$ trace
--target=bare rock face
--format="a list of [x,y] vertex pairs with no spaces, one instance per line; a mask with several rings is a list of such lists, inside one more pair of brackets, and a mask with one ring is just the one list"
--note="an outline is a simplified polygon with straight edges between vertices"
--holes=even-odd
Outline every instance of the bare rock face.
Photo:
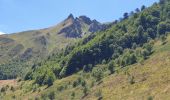
[[[64,26],[68,26],[66,27],[65,27],[58,32],[58,34],[63,34],[65,37],[70,38],[80,38],[84,36],[85,34],[95,32],[100,31],[104,29],[105,29],[105,25],[102,24],[95,20],[91,20],[91,19],[85,16],[81,16],[77,18],[78,17],[74,18],[75,17],[71,14],[66,18],[68,19],[65,19],[63,23],[64,23]],[[66,22],[67,23],[69,22],[70,25],[65,25]]]
[[29,48],[19,57],[23,60],[27,60],[31,58],[33,54],[33,49],[31,48]]
[[17,45],[8,52],[8,55],[11,57],[13,57],[20,53],[24,48],[25,47],[21,44],[19,44]]
[[48,41],[46,37],[44,36],[40,36],[36,38],[35,38],[34,42],[35,40],[35,42],[45,46],[48,44]]
[[85,16],[81,16],[80,15],[79,20],[89,25],[92,23],[91,19]]
[[93,20],[91,25],[90,23],[90,26],[89,31],[91,32],[95,32],[103,30],[103,25],[95,20]]

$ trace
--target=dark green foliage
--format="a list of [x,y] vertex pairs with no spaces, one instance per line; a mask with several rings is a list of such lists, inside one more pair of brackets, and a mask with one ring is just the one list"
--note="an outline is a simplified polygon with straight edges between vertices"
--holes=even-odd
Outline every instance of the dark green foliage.
[[147,31],[148,35],[152,38],[155,38],[156,37],[156,33],[152,28],[148,28]]
[[128,14],[129,13],[124,13],[123,17],[124,15],[124,19],[127,19],[129,17]]
[[83,92],[84,96],[83,97],[87,96],[89,91],[89,90],[87,86],[86,85],[83,89]]
[[[50,86],[53,85],[54,79],[55,81],[55,76],[53,72],[51,70],[47,69],[45,72],[41,72],[37,73],[39,75],[36,76],[35,83],[42,85],[46,85]],[[46,69],[41,69],[44,70]]]
[[106,64],[107,63],[105,59],[103,61],[102,59],[102,64]]
[[6,91],[7,90],[6,87],[2,87],[1,90],[2,93]]
[[97,100],[102,100],[103,96],[102,97],[102,92],[103,91],[99,90],[95,93],[95,96],[99,99]]
[[165,0],[160,0],[159,3],[161,4],[163,4],[167,1]]
[[32,72],[30,72],[32,71],[28,72],[25,76],[24,80],[27,80],[32,79],[32,75],[31,77]]
[[134,78],[134,76],[129,75],[128,78],[128,80],[130,84],[134,84],[135,83]]
[[93,69],[92,75],[96,80],[97,82],[101,82],[101,81],[103,77],[103,70],[101,69],[95,69],[94,71]]
[[15,89],[12,85],[10,89],[13,93],[15,90]]
[[55,100],[55,92],[51,92],[48,94],[48,98],[51,100]]
[[146,6],[144,4],[141,8],[141,12],[142,11],[146,9]]
[[50,72],[52,71],[47,71],[44,81],[44,84],[47,84],[49,86],[53,85],[54,79],[55,81],[55,77],[54,73]]
[[167,27],[166,28],[166,23],[165,22],[161,22],[158,26],[158,34],[160,35],[165,34]]
[[119,62],[118,64],[123,67],[129,65],[133,64],[137,62],[137,59],[134,53],[134,51],[128,49],[124,51],[125,53],[121,56],[118,58]]
[[75,92],[72,92],[71,95],[71,99],[74,99],[75,97]]
[[138,14],[140,12],[139,8],[136,8],[135,10]]
[[[98,64],[104,64],[102,65],[108,64],[108,68],[110,73],[114,73],[114,67],[124,67],[139,62],[141,63],[151,55],[153,51],[152,48],[153,44],[150,43],[150,41],[161,38],[164,40],[161,36],[166,36],[167,33],[170,32],[170,21],[168,13],[170,9],[170,2],[167,0],[163,1],[160,1],[160,4],[155,3],[152,7],[147,8],[144,6],[141,7],[141,12],[138,8],[137,10],[131,14],[125,13],[123,20],[119,22],[115,22],[111,27],[104,31],[94,33],[79,41],[74,45],[69,46],[62,52],[52,56],[47,60],[43,62],[39,65],[31,72],[33,74],[28,73],[26,79],[35,79],[36,83],[43,84],[53,83],[54,76],[59,79],[75,73],[83,69],[83,72],[91,72],[94,66]],[[93,75],[97,81],[101,81],[103,75],[103,71],[98,69],[93,71]],[[73,87],[76,87],[80,83],[77,81],[73,82]],[[46,75],[46,69],[48,69],[50,74]]]
[[60,75],[61,67],[57,66],[53,68],[53,71],[56,77],[59,78],[60,78],[59,75]]
[[56,89],[61,92],[62,91],[64,90],[64,86],[60,86]]
[[114,69],[115,66],[113,61],[111,61],[108,65],[108,69],[110,72],[110,74],[113,74],[115,70]]
[[161,36],[162,45],[164,45],[166,42],[166,38],[167,40],[166,36]]
[[78,79],[74,81],[72,86],[75,87],[76,87],[81,84],[82,84],[83,87],[83,84],[87,84],[82,82],[86,82],[83,80],[82,79],[80,76]]
[[152,51],[153,45],[149,43],[145,43],[147,44],[144,44],[143,48],[146,49],[149,54],[148,55],[152,53]]
[[87,64],[89,65],[84,65],[83,70],[83,72],[91,72],[92,70],[92,64]]
[[154,97],[150,96],[146,99],[149,100],[153,100],[153,98]]
[[85,87],[87,83],[85,83],[87,82],[83,80],[81,83],[82,87]]
[[10,79],[16,79],[18,77],[24,77],[27,71],[28,69],[29,71],[28,64],[24,63],[26,62],[15,60],[12,61],[6,64],[0,64],[0,78],[1,80],[5,79],[3,80]]

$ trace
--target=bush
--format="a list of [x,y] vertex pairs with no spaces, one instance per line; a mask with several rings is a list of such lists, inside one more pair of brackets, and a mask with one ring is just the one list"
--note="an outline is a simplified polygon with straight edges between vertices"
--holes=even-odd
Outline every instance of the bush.
[[103,96],[102,97],[102,92],[103,91],[99,90],[95,93],[95,96],[99,99],[97,100],[102,100]]
[[83,89],[83,92],[84,96],[87,96],[89,91],[88,87],[86,85]]
[[60,86],[56,89],[61,92],[63,89],[64,91],[64,86]]
[[55,98],[55,92],[53,91],[48,94],[48,98],[51,100],[54,100]]
[[71,94],[71,98],[74,99],[75,95],[75,92],[72,92]]
[[42,84],[50,86],[53,85],[53,81],[54,82],[56,78],[55,75],[52,70],[48,69],[47,69],[44,74],[43,72],[38,73],[37,77],[36,75],[35,83],[39,84],[40,85],[44,85]]
[[102,64],[106,64],[107,63],[105,59],[103,61],[102,59]]
[[47,96],[48,97],[46,94],[42,94],[41,96],[42,100],[47,100]]
[[83,70],[83,72],[91,72],[92,70],[92,64],[87,64],[89,65],[84,65]]
[[15,89],[12,85],[10,89],[13,93],[15,90]]
[[167,40],[166,36],[163,36],[163,34],[161,37],[162,45],[166,44],[166,38]]
[[6,91],[6,87],[2,87],[1,90],[1,92],[5,92]]
[[111,61],[108,66],[108,70],[110,71],[110,74],[113,74],[115,70],[114,69],[115,65],[114,67],[114,63],[115,62]]
[[153,98],[154,97],[150,96],[146,99],[149,100],[153,100]]
[[25,75],[24,80],[28,80],[32,79],[32,72],[31,71],[29,72]]
[[101,81],[103,77],[103,71],[101,69],[97,69],[93,71],[92,75],[96,80],[97,82],[101,82]]
[[51,71],[47,71],[46,78],[45,76],[44,84],[47,84],[49,86],[53,85],[53,81],[54,82],[56,78],[55,79],[55,74]]
[[81,86],[84,87],[85,87],[87,83],[85,83],[87,82],[83,80],[81,83]]
[[129,74],[128,79],[128,80],[130,84],[134,84],[135,83],[134,78],[134,76],[130,76]]

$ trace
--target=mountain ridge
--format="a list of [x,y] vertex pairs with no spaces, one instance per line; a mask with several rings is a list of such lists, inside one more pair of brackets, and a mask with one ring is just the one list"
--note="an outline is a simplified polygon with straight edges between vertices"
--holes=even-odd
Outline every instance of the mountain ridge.
[[[69,45],[73,44],[80,39],[94,32],[101,31],[105,25],[98,23],[100,22],[95,21],[96,24],[92,26],[98,25],[95,27],[102,27],[99,29],[94,29],[89,27],[95,22],[89,18],[85,16],[80,16],[79,18],[75,17],[71,14],[68,17],[56,25],[46,28],[35,30],[30,30],[16,33],[12,34],[7,34],[1,35],[0,40],[1,47],[0,50],[0,65],[8,64],[7,65],[7,67],[10,60],[11,62],[9,63],[18,62],[28,63],[32,64],[29,66],[33,66],[35,62],[38,62],[42,60],[40,59],[46,59],[49,55],[55,51],[60,52],[64,49]],[[94,30],[92,32],[88,29]]]

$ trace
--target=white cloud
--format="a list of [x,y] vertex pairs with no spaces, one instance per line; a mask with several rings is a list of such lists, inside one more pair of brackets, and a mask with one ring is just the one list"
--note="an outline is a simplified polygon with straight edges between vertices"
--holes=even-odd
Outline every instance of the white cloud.
[[7,33],[1,32],[0,31],[0,35],[5,34]]

